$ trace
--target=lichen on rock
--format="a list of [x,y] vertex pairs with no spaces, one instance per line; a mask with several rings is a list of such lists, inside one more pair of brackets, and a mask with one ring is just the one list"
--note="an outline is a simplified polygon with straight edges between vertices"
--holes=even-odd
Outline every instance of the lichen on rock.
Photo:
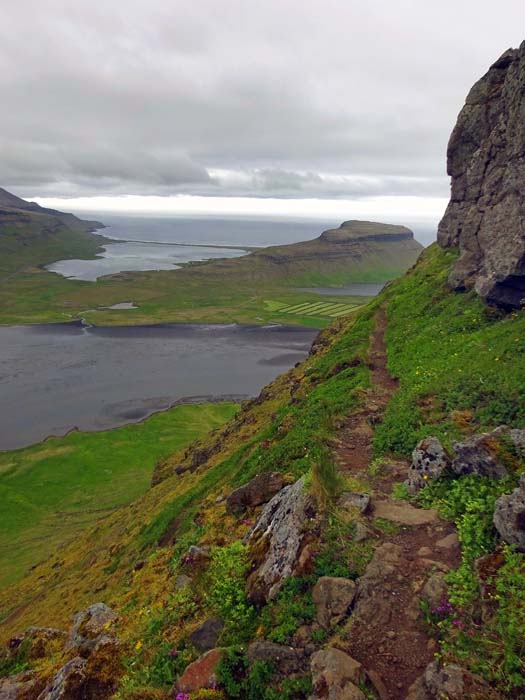
[[449,284],[455,289],[474,288],[483,299],[508,308],[519,308],[525,298],[525,79],[525,41],[518,49],[509,49],[491,66],[489,70],[471,89],[449,141],[447,156],[447,169],[452,178],[451,200],[438,229],[438,243],[445,248],[459,248],[460,256],[450,273]]

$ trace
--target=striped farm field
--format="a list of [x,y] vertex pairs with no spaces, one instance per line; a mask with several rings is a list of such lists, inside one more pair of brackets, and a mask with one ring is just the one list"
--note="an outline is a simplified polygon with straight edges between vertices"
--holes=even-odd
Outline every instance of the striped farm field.
[[274,308],[278,313],[295,315],[300,316],[306,316],[336,318],[350,313],[358,307],[356,304],[343,303],[337,302],[326,302],[320,301],[318,302],[307,302],[291,305],[280,305],[275,304]]

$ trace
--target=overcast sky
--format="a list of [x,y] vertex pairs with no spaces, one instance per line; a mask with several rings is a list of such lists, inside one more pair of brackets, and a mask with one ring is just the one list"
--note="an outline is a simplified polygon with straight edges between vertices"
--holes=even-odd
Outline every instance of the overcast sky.
[[[167,208],[173,200],[142,199],[146,196],[198,195],[188,206],[203,211],[214,208],[201,196],[230,197],[231,209],[272,208],[301,211],[300,198],[306,208],[344,207],[343,199],[365,206],[388,202],[395,208],[413,203],[437,217],[448,195],[445,156],[448,137],[470,86],[507,47],[518,46],[525,37],[525,8],[523,0],[507,0],[503,5],[487,0],[122,0],[19,0],[3,3],[0,27],[0,184],[18,194],[55,203],[66,197],[105,196],[90,203],[95,208],[113,202],[125,207]],[[125,194],[127,199],[106,199]]]

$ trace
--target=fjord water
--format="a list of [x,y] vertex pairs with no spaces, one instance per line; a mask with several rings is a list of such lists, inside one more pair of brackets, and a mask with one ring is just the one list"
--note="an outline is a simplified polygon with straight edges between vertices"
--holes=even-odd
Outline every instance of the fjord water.
[[276,220],[205,217],[184,218],[130,217],[100,214],[96,216],[108,227],[98,232],[118,242],[107,244],[99,257],[94,260],[62,260],[49,265],[47,269],[67,277],[87,281],[94,281],[99,277],[124,271],[172,270],[185,263],[225,257],[236,257],[246,254],[246,248],[261,247],[297,242],[315,238],[326,228],[333,224],[306,220],[292,221],[285,219]]
[[99,232],[109,237],[124,241],[136,241],[158,243],[174,243],[192,245],[234,246],[262,247],[303,241],[319,236],[323,230],[337,225],[341,222],[282,218],[278,219],[204,216],[184,217],[136,217],[101,214],[96,215],[108,228]]
[[76,259],[59,261],[46,266],[49,271],[58,273],[68,278],[86,281],[94,281],[100,277],[125,271],[172,270],[179,268],[181,264],[218,258],[237,257],[247,254],[245,250],[232,248],[201,246],[190,246],[174,244],[123,242],[103,246],[103,251],[95,260],[84,260]]
[[306,356],[316,332],[305,328],[280,326],[192,325],[185,324],[141,327],[83,327],[78,323],[22,327],[0,327],[0,450],[13,449],[37,442],[50,435],[63,435],[75,427],[86,431],[101,430],[136,421],[180,401],[196,401],[221,397],[239,399],[256,395],[261,388],[289,367]]

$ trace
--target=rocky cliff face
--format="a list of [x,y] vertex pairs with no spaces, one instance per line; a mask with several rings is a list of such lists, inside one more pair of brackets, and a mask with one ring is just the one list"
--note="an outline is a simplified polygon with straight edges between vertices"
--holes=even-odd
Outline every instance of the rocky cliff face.
[[443,248],[460,247],[460,256],[449,277],[449,284],[456,289],[473,288],[487,301],[509,308],[519,308],[525,298],[525,41],[518,49],[509,49],[493,64],[489,70],[471,89],[449,141],[447,157],[448,172],[452,179],[451,199],[438,230],[438,242]]

